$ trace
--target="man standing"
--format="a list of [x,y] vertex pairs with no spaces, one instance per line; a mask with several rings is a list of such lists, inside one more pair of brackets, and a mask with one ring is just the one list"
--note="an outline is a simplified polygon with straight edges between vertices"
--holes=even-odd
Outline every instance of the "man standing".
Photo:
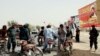
[[[20,31],[19,36],[21,41],[22,40],[29,41],[30,36],[30,32],[28,28],[28,25],[25,25],[20,27]],[[23,53],[24,49],[23,51],[23,46],[21,46],[21,53]]]
[[58,37],[59,35],[58,41],[59,45],[58,43],[58,48],[61,50],[58,50],[58,52],[63,49],[62,48],[62,47],[66,38],[66,31],[65,33],[63,24],[60,24],[58,31]]
[[[48,25],[46,29],[44,29],[44,34],[45,38],[44,42],[43,51],[44,53],[48,45],[48,41],[51,40],[53,40],[53,35],[54,33],[51,27],[51,25]],[[50,49],[49,52],[50,54]],[[52,49],[52,46],[51,47]]]
[[78,27],[76,29],[76,38],[75,36],[76,42],[80,42],[80,31]]
[[1,35],[0,39],[5,40],[6,40],[7,34],[7,27],[8,26],[4,25],[1,30],[0,37]]
[[8,30],[7,32],[8,36],[8,40],[7,47],[9,53],[10,51],[11,45],[12,47],[12,52],[15,52],[16,42],[16,37],[17,33],[16,24],[15,23],[13,24],[12,25]]
[[95,52],[96,51],[98,47],[97,44],[97,38],[99,34],[96,28],[95,29],[95,25],[92,25],[92,28],[89,33],[90,35],[90,39],[89,37],[90,41],[90,52],[92,49],[93,44],[95,48]]
[[39,31],[38,40],[38,45],[41,46],[43,45],[44,37],[44,33],[43,35],[44,31],[44,26],[42,26],[41,29],[40,33]]

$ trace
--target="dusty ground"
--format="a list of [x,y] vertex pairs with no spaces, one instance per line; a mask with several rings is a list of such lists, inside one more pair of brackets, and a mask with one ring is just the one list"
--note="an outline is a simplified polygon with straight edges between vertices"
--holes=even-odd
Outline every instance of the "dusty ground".
[[99,33],[98,42],[98,49],[95,53],[94,51],[94,47],[91,52],[89,49],[90,49],[89,44],[89,32],[81,32],[80,35],[80,41],[82,42],[79,43],[75,42],[75,38],[74,37],[73,46],[73,54],[70,56],[100,56],[100,35]]
[[78,50],[73,50],[73,54],[70,56],[100,56],[100,54],[97,54],[93,52],[91,52],[87,50],[80,50],[76,49]]

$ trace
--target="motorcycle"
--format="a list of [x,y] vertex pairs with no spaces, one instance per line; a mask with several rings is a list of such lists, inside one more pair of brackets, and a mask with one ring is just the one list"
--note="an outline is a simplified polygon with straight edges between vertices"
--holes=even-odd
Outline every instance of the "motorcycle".
[[20,53],[19,56],[43,56],[43,55],[42,51],[38,48],[37,49],[36,44],[29,42],[28,44],[28,41],[22,40],[21,41],[21,46],[22,46],[24,51],[22,52],[24,53]]
[[38,45],[41,46],[43,45],[44,41],[44,37],[42,36],[38,36]]
[[49,38],[48,40],[48,44],[47,47],[48,53],[51,53],[52,47],[53,49],[54,40],[53,40]]

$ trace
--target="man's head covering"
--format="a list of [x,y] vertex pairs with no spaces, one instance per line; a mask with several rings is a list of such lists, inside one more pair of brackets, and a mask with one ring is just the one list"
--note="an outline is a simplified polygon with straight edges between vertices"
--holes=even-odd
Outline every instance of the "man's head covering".
[[95,28],[95,25],[92,25],[92,28]]
[[63,28],[64,27],[63,24],[60,24],[60,28]]
[[47,25],[47,28],[51,28],[51,25]]

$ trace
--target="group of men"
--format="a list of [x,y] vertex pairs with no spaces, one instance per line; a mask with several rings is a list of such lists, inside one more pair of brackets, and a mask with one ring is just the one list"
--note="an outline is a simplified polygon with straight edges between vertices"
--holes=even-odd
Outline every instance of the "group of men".
[[[17,24],[13,23],[12,26],[10,26],[7,30],[7,26],[5,25],[4,25],[2,30],[1,28],[0,34],[0,38],[1,40],[5,40],[5,43],[7,40],[7,49],[9,53],[11,48],[12,46],[12,52],[15,52],[16,44],[16,40],[17,38],[16,37],[18,36],[20,40],[24,40],[28,41],[30,36],[30,31],[28,27],[28,24],[22,25],[19,27]],[[24,50],[22,49],[21,47],[22,51]]]
[[[38,40],[39,43],[39,39],[42,39],[40,38],[44,39],[43,52],[46,50],[48,43],[49,39],[54,40],[54,37],[58,37],[58,44],[59,42],[58,47],[59,48],[62,46],[64,46],[64,42],[70,40],[69,43],[73,42],[72,41],[72,37],[73,38],[72,32],[70,28],[68,26],[64,27],[63,24],[60,24],[59,29],[58,27],[58,32],[57,36],[55,32],[51,27],[51,25],[47,25],[47,27],[46,28],[42,27],[41,28],[41,32],[40,30],[38,37],[39,35]],[[7,38],[8,36],[7,48],[9,52],[11,47],[12,45],[12,52],[15,52],[16,44],[16,36],[18,35],[20,40],[24,40],[28,41],[30,38],[30,32],[28,24],[18,27],[16,24],[12,24],[12,26],[7,29],[8,28],[4,25],[2,29],[0,31],[0,38],[3,39]],[[91,50],[94,43],[95,47],[95,49],[96,51],[98,47],[97,46],[97,38],[99,34],[94,25],[92,25],[92,29],[90,31],[90,48]],[[80,40],[79,39],[79,35],[80,31],[78,27],[76,33],[76,41],[79,42]],[[23,48],[20,50],[23,51]],[[38,44],[41,45],[41,43]]]

